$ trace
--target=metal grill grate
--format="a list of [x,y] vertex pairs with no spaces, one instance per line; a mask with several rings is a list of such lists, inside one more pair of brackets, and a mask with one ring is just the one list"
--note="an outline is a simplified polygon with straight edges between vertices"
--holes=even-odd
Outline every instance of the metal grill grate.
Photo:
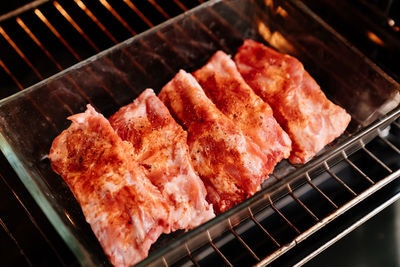
[[0,77],[2,81],[0,98],[3,98],[27,87],[97,53],[150,28],[162,22],[202,3],[204,0],[195,0],[185,1],[175,0],[170,2],[150,0],[145,1],[117,0],[101,0],[97,1],[73,0],[49,1],[37,0],[7,14],[0,16]]

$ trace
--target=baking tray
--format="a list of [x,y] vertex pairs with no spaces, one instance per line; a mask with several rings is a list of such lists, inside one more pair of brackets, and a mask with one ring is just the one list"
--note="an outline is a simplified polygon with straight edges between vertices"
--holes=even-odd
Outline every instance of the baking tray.
[[[316,80],[330,99],[346,109],[352,116],[351,126],[338,143],[343,142],[378,118],[397,106],[399,101],[398,84],[389,77],[309,10],[299,1],[245,0],[219,1],[215,0],[204,4],[88,59],[0,102],[0,147],[20,178],[55,228],[83,265],[110,265],[85,219],[77,202],[61,177],[53,172],[47,157],[53,139],[71,124],[65,118],[72,114],[83,112],[88,102],[106,116],[110,116],[122,106],[129,103],[145,89],[150,87],[158,92],[174,75],[180,68],[190,71],[200,68],[216,50],[222,50],[233,55],[244,39],[249,38],[262,42],[280,51],[295,56],[304,64],[306,69]],[[250,199],[202,226],[188,233],[179,232],[163,237],[153,245],[147,262],[180,243],[188,236],[192,237],[242,209],[253,200]],[[269,179],[257,196],[261,195],[274,183]],[[330,153],[335,146],[328,146],[317,158]],[[279,167],[289,175],[292,169],[286,169],[285,161]]]

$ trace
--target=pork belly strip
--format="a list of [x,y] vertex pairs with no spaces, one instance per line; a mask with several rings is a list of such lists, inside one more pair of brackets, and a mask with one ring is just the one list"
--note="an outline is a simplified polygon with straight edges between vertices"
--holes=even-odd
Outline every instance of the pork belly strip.
[[169,109],[174,118],[188,130],[188,143],[194,168],[200,175],[207,189],[207,200],[212,203],[216,213],[223,212],[252,195],[258,190],[261,183],[267,175],[265,164],[267,159],[260,149],[236,127],[234,123],[222,113],[218,109],[206,95],[192,75],[182,70],[160,91],[159,97]]
[[292,152],[290,157],[290,161],[295,164],[303,163],[311,158],[327,144],[331,142],[345,131],[351,119],[350,115],[342,108],[334,104],[328,100],[316,82],[305,70],[302,64],[295,58],[278,52],[257,42],[250,40],[246,40],[235,55],[234,59],[239,71],[245,80],[255,92],[271,105],[275,117],[284,129],[289,135],[292,141]]
[[207,192],[203,183],[194,170],[191,161],[187,141],[187,133],[175,121],[170,114],[167,108],[154,93],[152,89],[147,89],[132,103],[123,107],[109,119],[111,125],[122,139],[130,142],[133,146],[135,157],[138,162],[144,167],[146,175],[150,180],[160,191],[166,199],[170,209],[170,224],[173,231],[180,229],[191,229],[214,217],[215,217],[212,206],[205,200]]
[[217,107],[221,111],[238,125],[244,134],[250,137],[268,157],[266,168],[267,173],[271,173],[278,162],[285,158],[289,157],[291,149],[291,141],[288,135],[282,129],[273,116],[272,108],[258,96],[254,92],[245,82],[238,71],[235,64],[228,55],[221,51],[217,51],[211,58],[207,64],[193,74],[207,95]]
[[134,264],[147,256],[149,248],[163,232],[167,233],[171,231],[168,225],[168,210],[164,198],[156,187],[145,176],[132,156],[132,146],[127,142],[122,141],[105,118],[88,105],[86,112],[68,117],[72,122],[71,126],[60,134],[53,142],[49,156],[53,170],[62,176],[81,206],[84,215],[111,262],[116,266],[129,266]]

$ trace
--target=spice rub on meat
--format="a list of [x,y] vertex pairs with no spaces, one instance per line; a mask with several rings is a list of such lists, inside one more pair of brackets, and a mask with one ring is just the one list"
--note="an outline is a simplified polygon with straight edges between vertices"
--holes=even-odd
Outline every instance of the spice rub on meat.
[[130,142],[133,146],[134,155],[137,162],[144,167],[145,173],[152,183],[158,188],[165,198],[169,206],[171,230],[185,229],[186,230],[191,229],[214,217],[215,217],[212,206],[205,200],[207,192],[203,183],[194,170],[191,161],[187,141],[187,133],[175,121],[170,114],[167,108],[154,93],[152,89],[147,89],[132,103],[123,107],[109,119],[111,125],[122,139]]
[[291,149],[291,141],[288,135],[282,129],[273,116],[272,108],[258,96],[254,92],[245,82],[238,71],[234,62],[228,55],[221,51],[217,51],[211,58],[206,65],[193,73],[193,74],[207,95],[217,107],[221,111],[238,125],[244,134],[250,137],[260,148],[266,155],[268,159],[266,166],[266,172],[271,173],[278,162],[285,158],[289,157]]
[[257,42],[250,40],[246,40],[240,48],[234,59],[238,69],[244,79],[256,93],[272,106],[275,118],[289,135],[292,141],[292,152],[290,157],[290,161],[295,164],[304,163],[311,158],[326,145],[342,134],[345,130],[351,119],[350,115],[342,108],[334,104],[328,100],[316,82],[304,69],[303,65],[295,58],[278,52]]
[[83,213],[86,219],[110,260],[116,266],[130,266],[146,257],[151,244],[155,242],[161,233],[170,233],[168,222],[168,209],[166,201],[157,188],[147,178],[132,156],[132,147],[128,142],[122,141],[105,118],[88,105],[86,112],[68,117],[72,122],[71,126],[60,134],[53,142],[49,156],[53,170],[61,175],[70,188],[82,208]]
[[238,127],[213,104],[192,75],[182,70],[161,90],[159,97],[169,109],[174,118],[188,131],[188,143],[193,164],[205,184],[208,193],[207,198],[213,205],[216,213],[222,213],[252,195],[258,190],[260,185],[267,175],[265,165],[268,160],[265,155],[253,141],[242,133]]

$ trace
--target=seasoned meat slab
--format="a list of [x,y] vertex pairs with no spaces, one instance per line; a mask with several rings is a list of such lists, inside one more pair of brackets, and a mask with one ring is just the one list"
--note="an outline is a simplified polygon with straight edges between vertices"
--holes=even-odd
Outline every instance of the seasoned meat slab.
[[122,141],[105,118],[89,105],[86,112],[68,117],[72,122],[71,126],[60,134],[53,142],[49,156],[52,167],[56,173],[60,174],[70,188],[82,208],[83,213],[111,262],[116,266],[130,266],[146,257],[151,244],[155,242],[162,232],[167,233],[171,231],[168,222],[168,209],[166,201],[157,188],[147,178],[132,156],[132,146],[128,142]]
[[260,148],[265,153],[268,159],[265,170],[271,174],[276,164],[284,158],[288,158],[291,150],[291,141],[288,135],[282,129],[273,116],[272,108],[258,96],[254,92],[245,82],[238,71],[235,64],[228,55],[221,51],[217,51],[211,58],[207,64],[193,74],[207,95],[217,107],[221,111],[238,125],[244,134],[250,137]]
[[187,133],[175,121],[171,116],[167,108],[154,93],[152,89],[147,89],[132,103],[123,107],[109,119],[111,125],[122,139],[132,143],[136,160],[144,167],[145,173],[150,180],[160,191],[166,199],[170,209],[170,224],[173,231],[180,229],[191,229],[212,218],[215,216],[212,206],[205,200],[207,192],[203,183],[194,170],[191,161],[187,141]]
[[329,101],[313,78],[305,71],[303,65],[296,59],[288,55],[281,54],[276,51],[257,42],[250,40],[246,40],[240,48],[234,59],[239,71],[245,80],[255,92],[271,105],[273,110],[274,116],[284,129],[289,135],[292,141],[292,152],[289,159],[294,164],[304,163],[311,158],[327,144],[331,142],[343,133],[351,119],[350,115],[342,108]]
[[213,104],[192,75],[180,70],[178,74],[163,88],[159,95],[160,99],[163,101],[177,121],[182,124],[188,133],[188,143],[194,168],[198,172],[204,183],[208,192],[207,198],[213,205],[217,214],[223,212],[255,193],[267,175],[265,166],[268,159],[254,142],[243,134],[238,127]]

